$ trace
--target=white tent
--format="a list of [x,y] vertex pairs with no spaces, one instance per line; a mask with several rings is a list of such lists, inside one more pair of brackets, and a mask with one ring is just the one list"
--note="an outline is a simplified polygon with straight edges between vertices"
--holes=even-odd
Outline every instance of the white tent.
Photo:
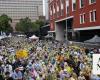
[[96,35],[93,37],[93,38],[85,41],[83,42],[94,43],[100,43],[100,37]]
[[40,38],[34,35],[28,38],[31,39],[38,39]]
[[4,39],[5,38],[7,37],[5,36],[0,36],[0,40]]

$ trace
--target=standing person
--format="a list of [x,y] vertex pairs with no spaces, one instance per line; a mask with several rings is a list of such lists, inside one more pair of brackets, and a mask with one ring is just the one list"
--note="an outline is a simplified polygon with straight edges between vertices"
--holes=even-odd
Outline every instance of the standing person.
[[10,76],[10,72],[6,72],[5,75],[5,80],[15,80],[11,77]]
[[77,78],[77,74],[76,73],[72,73],[71,77],[67,80],[79,80]]
[[18,70],[20,69],[16,68],[12,76],[14,80],[22,80],[23,76],[22,77],[22,72]]
[[0,80],[4,80],[4,78],[0,70]]
[[78,76],[78,80],[86,80],[82,72],[80,72],[80,76]]
[[4,70],[5,74],[7,72],[9,72],[11,77],[12,73],[12,66],[10,64],[6,64]]

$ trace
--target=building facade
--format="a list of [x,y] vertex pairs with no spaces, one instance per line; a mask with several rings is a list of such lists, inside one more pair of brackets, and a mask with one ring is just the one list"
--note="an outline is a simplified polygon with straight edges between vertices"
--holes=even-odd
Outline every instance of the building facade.
[[45,15],[45,19],[48,20],[49,20],[49,2],[48,4],[49,0],[44,0],[44,4],[45,8],[44,7]]
[[15,27],[16,23],[22,18],[28,17],[33,21],[37,20],[39,17],[39,16],[43,16],[43,4],[42,0],[0,0],[0,15],[5,14],[12,18],[12,26]]
[[100,0],[49,0],[49,7],[50,11],[49,9],[50,21],[50,28],[52,32],[55,32],[56,37],[55,35],[56,40],[64,40],[65,38],[65,36],[68,40],[72,40],[83,41],[91,38],[95,35],[100,35],[100,9],[99,11],[100,4],[99,6]]

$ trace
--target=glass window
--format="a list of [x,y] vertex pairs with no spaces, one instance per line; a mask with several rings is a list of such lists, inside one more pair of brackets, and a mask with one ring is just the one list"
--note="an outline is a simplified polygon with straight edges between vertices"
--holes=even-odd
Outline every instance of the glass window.
[[59,3],[57,3],[57,12],[59,12]]
[[82,15],[80,15],[80,24],[82,24],[83,20]]
[[96,2],[96,0],[89,0],[89,3],[92,4]]
[[53,13],[55,13],[55,7],[53,5]]
[[72,0],[72,11],[76,10],[76,0]]
[[84,7],[84,0],[80,0],[80,8]]
[[96,21],[96,9],[94,12],[94,21]]
[[60,0],[61,4],[61,9],[64,9],[64,0]]
[[96,20],[96,10],[92,10],[94,11],[90,11],[90,22],[95,22]]
[[80,15],[80,24],[86,23],[85,22],[85,13],[81,14]]
[[69,12],[69,0],[66,0],[66,14],[70,13]]
[[90,22],[93,22],[93,12],[90,12]]
[[52,17],[52,9],[50,7],[50,14]]

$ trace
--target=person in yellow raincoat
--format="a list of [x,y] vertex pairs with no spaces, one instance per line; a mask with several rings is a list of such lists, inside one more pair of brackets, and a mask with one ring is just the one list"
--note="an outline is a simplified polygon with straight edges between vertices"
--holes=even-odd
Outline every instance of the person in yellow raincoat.
[[68,73],[71,74],[73,72],[73,68],[66,63],[68,62],[65,62],[64,65],[65,68]]

